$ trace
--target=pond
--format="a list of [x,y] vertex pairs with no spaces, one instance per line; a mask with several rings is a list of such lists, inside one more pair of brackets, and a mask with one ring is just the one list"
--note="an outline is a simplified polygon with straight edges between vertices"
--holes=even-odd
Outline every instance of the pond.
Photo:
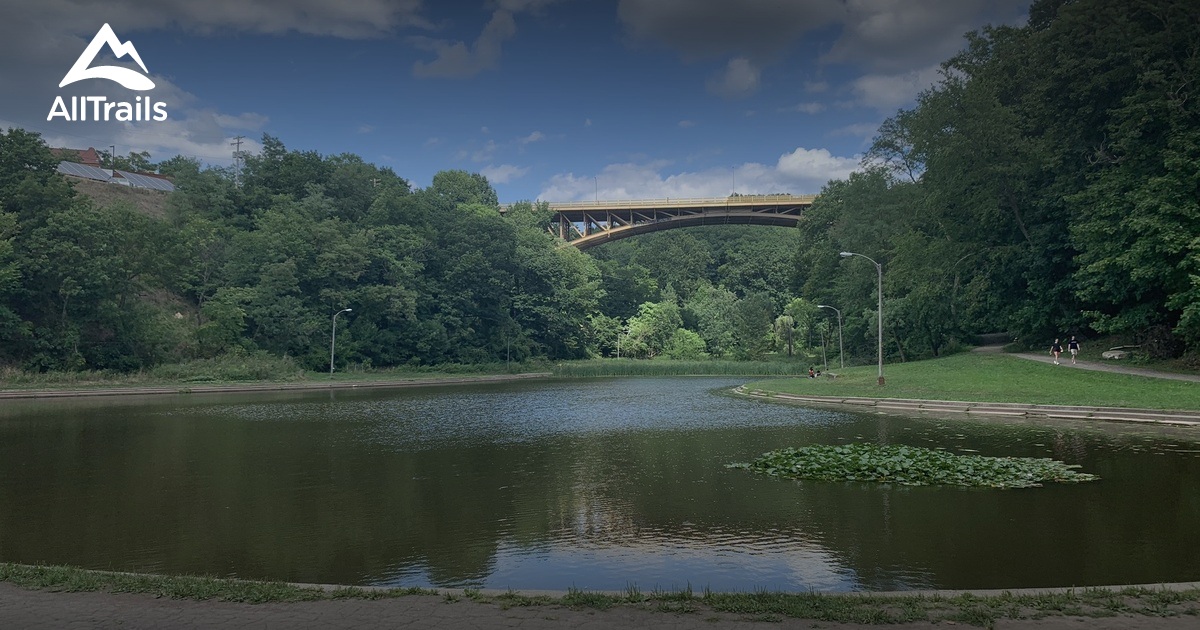
[[[877,591],[934,588],[1009,588],[1170,582],[1200,580],[1200,449],[1195,432],[1108,424],[1059,424],[868,415],[743,400],[723,393],[745,378],[634,378],[530,382],[409,389],[4,401],[0,410],[0,561],[75,565],[87,568],[363,585],[622,590],[634,584],[641,589]],[[779,447],[862,441],[946,448],[953,452],[1058,458],[1102,477],[1099,482],[1010,490],[784,481],[724,467]]]

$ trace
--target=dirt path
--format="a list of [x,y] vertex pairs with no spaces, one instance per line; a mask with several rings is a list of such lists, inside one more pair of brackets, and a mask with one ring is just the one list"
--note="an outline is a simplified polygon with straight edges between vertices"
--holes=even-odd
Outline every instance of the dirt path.
[[[1078,360],[1076,364],[1071,363],[1069,354],[1064,353],[1060,360],[1059,367],[1066,368],[1117,373],[1163,379],[1195,382],[1200,383],[1200,375],[1180,374],[1135,367],[1112,362],[1102,362]],[[1050,354],[1020,353],[1014,353],[1010,356],[1049,364],[1053,364],[1053,358]],[[982,346],[974,348],[972,352],[991,353],[1003,353],[1003,346]]]
[[[606,610],[570,609],[557,606],[514,607],[506,610],[497,605],[463,600],[452,602],[441,596],[415,596],[378,600],[342,600],[290,603],[252,604],[155,598],[148,595],[95,592],[69,593],[25,589],[0,582],[0,627],[27,630],[75,628],[119,628],[129,630],[171,628],[244,628],[283,629],[334,628],[385,628],[489,630],[503,628],[605,630],[619,628],[652,628],[670,630],[697,628],[721,630],[813,629],[842,630],[893,628],[905,630],[944,630],[957,627],[974,627],[961,622],[924,622],[881,626],[837,623],[806,619],[752,618],[700,609],[685,613],[662,612],[626,606]],[[1194,630],[1200,623],[1195,616],[1165,617],[1119,616],[1111,617],[1052,617],[1039,620],[998,620],[993,627],[1002,630]]]

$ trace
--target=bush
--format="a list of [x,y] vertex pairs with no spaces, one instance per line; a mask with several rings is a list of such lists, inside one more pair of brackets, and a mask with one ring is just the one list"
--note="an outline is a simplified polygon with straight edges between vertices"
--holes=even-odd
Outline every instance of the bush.
[[263,380],[286,381],[304,379],[305,372],[289,357],[278,357],[265,352],[250,354],[239,352],[231,352],[209,359],[199,359],[177,364],[162,365],[151,369],[149,373],[152,378],[166,380],[188,382],[233,381],[254,381]]

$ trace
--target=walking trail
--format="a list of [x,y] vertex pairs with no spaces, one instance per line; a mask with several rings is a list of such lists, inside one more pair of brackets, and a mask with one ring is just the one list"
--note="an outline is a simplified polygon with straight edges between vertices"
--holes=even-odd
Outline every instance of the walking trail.
[[[626,606],[600,610],[545,606],[503,608],[496,604],[461,599],[453,602],[442,596],[417,595],[377,600],[352,599],[309,602],[255,604],[158,598],[148,595],[99,592],[54,592],[25,589],[0,582],[0,627],[27,630],[114,628],[129,630],[172,628],[224,628],[295,629],[337,628],[356,629],[389,628],[487,630],[509,628],[540,630],[562,629],[603,630],[626,628],[745,630],[799,629],[854,630],[893,628],[900,630],[943,630],[973,627],[962,622],[920,622],[879,626],[790,618],[754,619],[747,616],[713,612],[698,606],[692,612],[678,613]],[[1172,617],[1131,616],[1095,617],[1052,617],[1041,619],[997,620],[992,627],[998,630],[1181,630],[1197,628],[1197,617],[1186,614]]]
[[[1078,360],[1076,364],[1071,364],[1069,353],[1064,353],[1060,358],[1060,367],[1067,369],[1079,369],[1133,375],[1154,378],[1195,382],[1200,383],[1200,375],[1171,373],[1125,365],[1115,362],[1102,362]],[[1047,353],[1043,354],[1025,353],[1016,353],[1012,355],[1020,358],[1049,364],[1053,364],[1053,357]],[[973,352],[1002,352],[1003,345],[974,347]]]

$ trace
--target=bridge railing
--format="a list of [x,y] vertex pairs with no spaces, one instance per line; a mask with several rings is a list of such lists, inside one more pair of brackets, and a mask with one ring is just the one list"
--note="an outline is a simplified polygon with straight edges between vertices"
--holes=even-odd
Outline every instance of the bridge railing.
[[[692,207],[714,207],[795,203],[806,204],[812,203],[818,195],[738,195],[740,196],[697,198],[667,198],[632,200],[553,202],[548,202],[551,208],[555,210],[618,209],[638,209]],[[502,204],[502,208],[506,210],[513,204]]]

